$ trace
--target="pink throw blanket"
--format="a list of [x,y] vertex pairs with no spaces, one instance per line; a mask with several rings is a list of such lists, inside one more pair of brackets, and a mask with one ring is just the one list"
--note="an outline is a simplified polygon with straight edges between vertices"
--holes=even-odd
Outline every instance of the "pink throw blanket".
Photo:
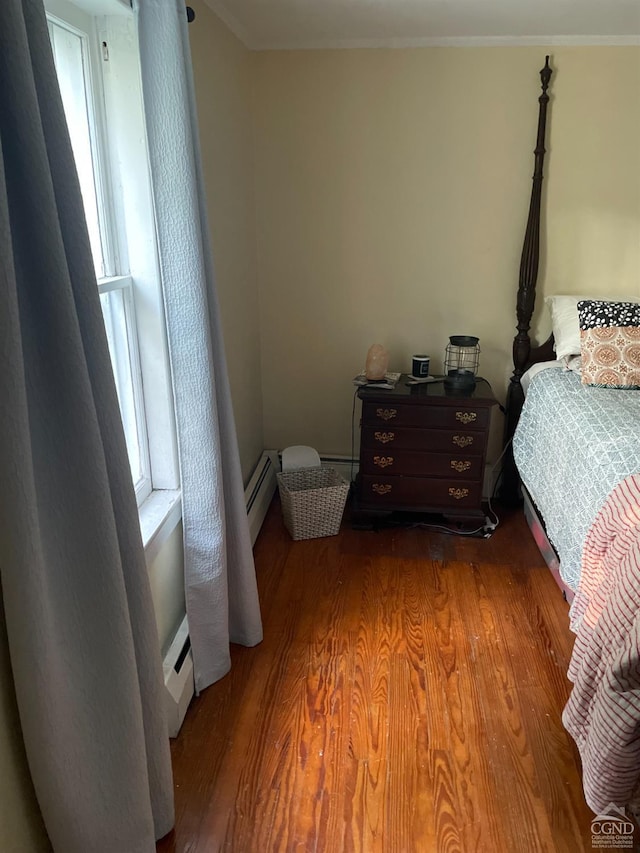
[[584,791],[587,803],[594,812],[600,812],[611,803],[621,806],[628,804],[640,778],[640,475],[632,475],[615,487],[590,529],[583,553],[580,583],[572,609],[572,625],[576,638],[568,675],[574,686],[563,714],[563,723],[576,742],[582,758]]

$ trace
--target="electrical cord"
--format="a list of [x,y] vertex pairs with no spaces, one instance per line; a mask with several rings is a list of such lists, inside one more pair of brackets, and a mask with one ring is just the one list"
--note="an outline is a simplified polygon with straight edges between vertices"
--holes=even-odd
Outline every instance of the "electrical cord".
[[[427,529],[442,532],[450,535],[467,536],[477,536],[482,533],[483,538],[490,538],[499,525],[500,521],[499,517],[493,508],[491,501],[495,494],[496,487],[502,473],[502,468],[496,478],[487,501],[489,514],[486,516],[484,525],[470,531],[456,529],[440,524],[425,522],[414,523],[408,526],[412,528]],[[492,478],[496,468],[500,462],[511,443],[511,438],[505,446],[497,459],[490,468],[490,475]]]
[[355,435],[355,413],[358,388],[357,386],[354,391],[352,409],[351,432],[351,449],[350,472],[350,486],[353,486],[354,480],[354,469]]
[[[504,465],[502,465],[498,474],[494,481],[493,487],[490,494],[489,504],[491,507],[491,501],[496,495],[498,487],[504,474]],[[502,459],[512,443],[513,438],[511,437],[506,444],[497,460],[494,463],[491,469],[492,473]]]
[[[498,483],[502,475],[503,467],[501,467],[497,477],[495,477],[492,488],[489,490],[488,505],[488,509],[491,516],[493,516],[493,521],[488,517],[485,526],[492,532],[497,528],[500,522],[497,514],[493,508],[491,503],[496,491]],[[512,439],[509,440],[491,467],[490,472],[490,477],[494,478],[495,471],[511,444]]]
[[456,536],[478,536],[479,534],[483,534],[483,538],[490,538],[491,533],[486,533],[484,526],[478,528],[470,531],[450,528],[444,525],[426,522],[418,522],[407,526],[411,529],[423,529],[430,530]]
[[[503,413],[501,414],[506,415],[506,408],[500,403],[496,400],[498,408]],[[489,388],[494,396],[495,398],[495,392],[494,392],[490,382],[486,379],[484,379],[484,380],[489,387]]]

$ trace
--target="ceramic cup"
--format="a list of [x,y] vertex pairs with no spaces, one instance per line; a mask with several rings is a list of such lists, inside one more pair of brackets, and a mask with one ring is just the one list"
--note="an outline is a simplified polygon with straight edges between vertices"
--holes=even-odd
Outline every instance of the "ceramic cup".
[[412,355],[412,376],[416,378],[424,378],[429,375],[430,357],[427,355],[422,354]]

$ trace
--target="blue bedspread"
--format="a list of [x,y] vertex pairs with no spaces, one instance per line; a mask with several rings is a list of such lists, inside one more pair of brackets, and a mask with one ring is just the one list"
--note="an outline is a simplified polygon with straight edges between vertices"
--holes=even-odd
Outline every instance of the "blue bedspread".
[[640,391],[597,388],[582,385],[578,374],[559,368],[541,371],[533,378],[513,441],[514,457],[522,479],[544,519],[548,535],[560,558],[560,572],[565,582],[575,591],[579,579],[583,543],[596,515],[614,486],[630,474],[640,472]]

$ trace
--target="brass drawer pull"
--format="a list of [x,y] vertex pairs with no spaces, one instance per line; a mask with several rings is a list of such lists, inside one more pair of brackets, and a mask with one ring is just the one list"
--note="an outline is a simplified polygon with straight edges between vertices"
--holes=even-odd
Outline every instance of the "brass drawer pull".
[[452,437],[452,441],[457,447],[464,448],[473,444],[474,438],[471,436],[465,436],[455,435]]
[[457,500],[464,499],[462,498],[468,497],[469,493],[469,489],[463,488],[456,488],[450,487],[448,491],[450,496]]
[[463,461],[451,460],[450,464],[451,468],[455,470],[460,473],[461,473],[470,469],[472,463],[469,461]]
[[388,484],[384,484],[374,483],[372,485],[372,489],[376,494],[380,495],[384,495],[392,491],[392,485]]
[[386,409],[378,408],[376,411],[376,416],[386,421],[390,420],[397,416],[397,409]]
[[374,438],[381,443],[385,444],[389,442],[394,441],[395,437],[395,433],[391,432],[382,432],[376,431],[374,434]]
[[455,416],[457,420],[464,424],[468,424],[476,421],[477,417],[477,413],[473,412],[465,412],[457,411]]
[[373,460],[375,465],[384,469],[389,466],[393,465],[394,461],[394,458],[390,456],[389,457],[381,456],[374,456]]

